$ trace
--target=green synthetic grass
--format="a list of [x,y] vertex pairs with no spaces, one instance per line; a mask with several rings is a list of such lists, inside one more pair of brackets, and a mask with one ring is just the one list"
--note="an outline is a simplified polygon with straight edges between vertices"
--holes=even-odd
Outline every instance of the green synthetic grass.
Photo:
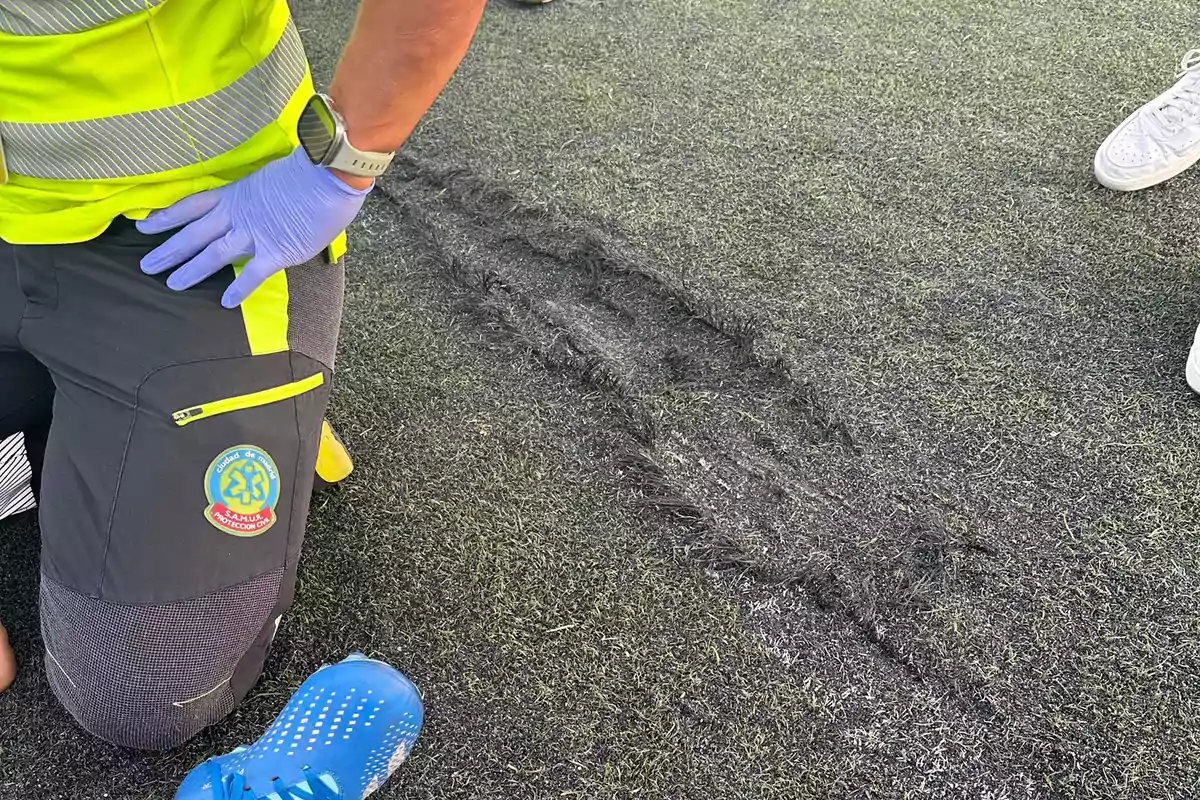
[[[1200,792],[1197,500],[1200,410],[1182,382],[1182,363],[1199,317],[1194,250],[1200,228],[1195,175],[1131,197],[1104,192],[1089,177],[1093,149],[1128,111],[1166,86],[1197,28],[1185,3],[841,2],[559,0],[533,10],[494,2],[462,72],[411,141],[409,161],[383,182],[358,227],[334,416],[360,466],[353,480],[316,501],[299,597],[261,688],[233,718],[181,752],[152,758],[114,751],[77,734],[49,698],[32,633],[36,546],[26,522],[0,525],[0,611],[27,666],[14,692],[0,698],[0,791],[34,798],[165,797],[194,761],[255,736],[313,667],[361,647],[412,674],[429,697],[429,731],[385,798],[469,798],[1187,798]],[[351,3],[295,4],[320,79],[351,20]]]

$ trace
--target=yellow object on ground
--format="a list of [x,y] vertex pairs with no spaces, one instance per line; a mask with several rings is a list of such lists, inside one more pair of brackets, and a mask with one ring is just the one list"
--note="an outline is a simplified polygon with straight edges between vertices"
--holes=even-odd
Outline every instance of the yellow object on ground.
[[337,483],[344,480],[353,472],[354,466],[351,458],[340,438],[332,428],[329,422],[325,420],[322,426],[322,435],[316,469],[318,478],[330,484]]

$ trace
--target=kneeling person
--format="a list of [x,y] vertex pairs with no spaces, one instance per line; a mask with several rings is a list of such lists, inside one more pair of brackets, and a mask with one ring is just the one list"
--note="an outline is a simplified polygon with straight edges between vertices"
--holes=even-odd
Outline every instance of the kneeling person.
[[[483,0],[415,4],[365,0],[328,96],[315,94],[301,43],[284,0],[96,4],[88,13],[28,15],[21,4],[0,0],[0,273],[0,441],[23,431],[38,459],[42,545],[41,619],[49,683],[68,710],[88,730],[117,745],[156,750],[180,744],[229,713],[254,684],[293,592],[333,371],[343,287],[343,235],[375,181],[455,69],[482,13]],[[79,109],[79,118],[62,120],[63,109]]]

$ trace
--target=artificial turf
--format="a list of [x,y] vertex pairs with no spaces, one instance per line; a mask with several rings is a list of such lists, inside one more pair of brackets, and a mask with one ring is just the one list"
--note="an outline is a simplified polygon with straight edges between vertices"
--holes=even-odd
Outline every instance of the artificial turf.
[[[32,798],[165,798],[194,761],[256,736],[310,670],[355,648],[392,660],[423,687],[429,726],[412,760],[382,794],[394,798],[1184,798],[1200,795],[1200,643],[1197,499],[1200,411],[1181,373],[1200,308],[1196,295],[1197,179],[1189,175],[1135,196],[1102,191],[1089,176],[1093,149],[1127,112],[1171,82],[1176,58],[1195,41],[1194,10],[1183,3],[865,2],[562,0],[534,9],[493,2],[468,60],[358,223],[333,416],[359,463],[352,480],[316,500],[299,595],[261,687],[234,717],[180,752],[149,757],[110,749],[76,731],[52,702],[36,656],[36,542],[29,519],[0,523],[0,611],[26,666],[14,691],[0,697],[0,791]],[[353,4],[305,0],[295,6],[319,78],[328,77]]]

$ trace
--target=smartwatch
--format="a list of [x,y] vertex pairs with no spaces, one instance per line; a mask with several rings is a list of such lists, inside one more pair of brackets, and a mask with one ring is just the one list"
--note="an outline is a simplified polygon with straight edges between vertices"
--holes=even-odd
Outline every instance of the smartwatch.
[[395,152],[384,153],[358,150],[348,141],[344,119],[333,107],[331,99],[326,95],[317,93],[307,103],[299,118],[297,132],[300,144],[314,164],[337,170],[353,176],[374,178],[384,173],[395,157]]

